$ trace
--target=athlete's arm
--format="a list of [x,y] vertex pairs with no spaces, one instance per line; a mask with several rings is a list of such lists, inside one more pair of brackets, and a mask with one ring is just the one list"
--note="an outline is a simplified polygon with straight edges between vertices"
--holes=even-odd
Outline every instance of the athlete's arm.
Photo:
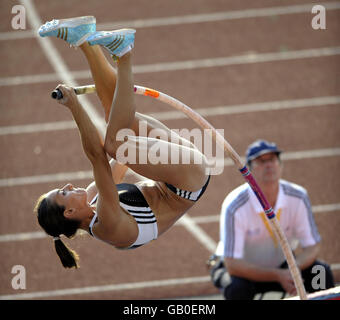
[[[119,163],[113,159],[111,159],[109,163],[110,164],[112,177],[116,185],[122,182],[127,171],[128,167]],[[98,192],[95,181],[93,181],[86,189],[88,196],[89,201],[91,201],[95,196]]]
[[109,163],[110,163],[111,171],[114,182],[117,184],[121,183],[124,179],[126,172],[128,169],[128,167],[127,166],[120,163],[113,159],[111,159]]
[[121,226],[126,215],[122,213],[122,209],[120,207],[118,193],[112,175],[111,168],[104,149],[103,142],[99,133],[84,109],[79,102],[72,88],[65,86],[59,86],[58,88],[62,91],[64,98],[58,101],[69,108],[77,125],[79,130],[84,151],[91,163],[93,168],[93,172],[97,190],[99,194],[97,202],[97,206],[98,222],[95,226],[96,235],[102,238],[107,238],[107,234],[111,235],[115,234],[115,230]]

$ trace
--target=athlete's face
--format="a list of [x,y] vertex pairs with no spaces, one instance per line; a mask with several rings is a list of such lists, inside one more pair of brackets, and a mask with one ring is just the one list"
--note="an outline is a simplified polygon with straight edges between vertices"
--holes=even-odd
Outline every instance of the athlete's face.
[[[81,188],[74,188],[72,184],[66,184],[63,188],[50,191],[47,196],[51,201],[55,202],[60,206],[65,207],[65,213],[70,211],[74,214],[79,214],[82,210],[88,206],[87,193],[85,189]],[[72,216],[72,218],[82,218],[77,216]]]
[[270,183],[275,182],[279,180],[281,176],[282,168],[280,161],[276,153],[267,153],[253,160],[251,164],[251,170],[256,179],[260,183]]

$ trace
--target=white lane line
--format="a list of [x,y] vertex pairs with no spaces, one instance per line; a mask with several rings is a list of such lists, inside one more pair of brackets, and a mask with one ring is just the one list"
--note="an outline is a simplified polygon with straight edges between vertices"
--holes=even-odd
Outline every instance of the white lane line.
[[[244,104],[236,105],[222,106],[218,106],[206,108],[198,108],[194,110],[204,117],[210,117],[224,115],[240,114],[244,113],[253,112],[276,111],[290,109],[302,108],[309,107],[316,107],[328,105],[336,105],[340,104],[340,96],[326,96],[324,97],[320,97],[301,99],[273,101],[265,102]],[[177,111],[167,111],[165,112],[149,113],[149,115],[158,119],[162,121],[167,120],[171,120],[187,118],[187,116],[181,112]]]
[[[73,87],[79,85],[72,77],[70,74],[70,70],[67,67],[62,58],[53,44],[50,38],[43,38],[36,36],[36,38],[44,53],[49,62],[56,72],[58,76],[63,82],[68,84]],[[79,97],[81,102],[86,109],[90,117],[100,132],[104,135],[106,125],[104,120],[100,116],[97,112],[95,108],[87,98],[86,96]],[[25,6],[28,20],[31,25],[33,30],[38,30],[42,22],[38,14],[32,1],[30,0],[20,0],[21,4]]]
[[[37,74],[24,76],[20,76],[6,77],[0,78],[0,86],[8,86],[23,85],[32,84],[43,83],[56,82],[60,79],[57,73],[49,73],[45,74]],[[71,76],[75,79],[74,75],[71,71]],[[79,79],[83,79],[80,77],[76,78]],[[83,72],[81,75],[85,75]],[[91,75],[87,75],[88,78]]]
[[[311,207],[314,214],[319,213],[326,213],[331,212],[336,213],[340,211],[340,203],[336,203],[334,204],[315,205]],[[204,216],[192,217],[191,219],[197,224],[217,223],[219,223],[220,217],[220,215],[210,215],[208,216]]]
[[333,271],[338,270],[340,270],[340,263],[335,263],[337,264],[331,264],[331,268]]
[[[182,24],[203,23],[220,21],[267,17],[282,15],[286,15],[304,13],[311,13],[311,10],[315,3],[309,4],[274,7],[249,9],[228,11],[212,13],[191,15],[177,16],[170,17],[135,20],[112,23],[107,23],[99,26],[107,30],[124,27],[137,28],[142,28],[166,26],[177,25]],[[326,10],[335,10],[340,9],[340,2],[324,2],[319,4],[325,6]]]
[[12,31],[0,32],[0,41],[16,40],[33,38],[35,35],[33,31],[31,30],[19,30],[17,31]]
[[4,179],[0,179],[0,187],[9,187],[26,185],[35,184],[55,182],[63,181],[78,180],[82,180],[93,179],[93,172],[91,170],[87,171],[65,172],[58,173],[41,175],[21,177],[10,178]]
[[28,299],[32,299],[54,297],[84,294],[89,294],[101,292],[107,292],[127,290],[145,289],[148,288],[158,287],[177,286],[193,284],[204,283],[211,281],[209,276],[202,276],[200,277],[192,277],[150,281],[130,283],[116,284],[97,286],[92,286],[76,288],[61,289],[57,290],[26,293],[5,295],[0,295],[0,300],[11,300]]
[[[185,215],[173,226],[182,226],[185,224],[191,224],[190,228],[195,234],[193,235],[198,237],[202,230],[198,225],[202,224],[215,223],[219,223],[220,217],[219,213],[214,215],[191,217],[182,221],[183,218],[188,217]],[[46,238],[48,237],[45,232],[39,231],[31,231],[33,232],[28,232],[8,234],[4,234],[0,235],[0,242],[24,241],[38,239]],[[340,203],[335,203],[331,204],[315,205],[311,207],[314,214],[331,213],[339,214],[338,213],[340,210]],[[203,236],[202,240],[198,241],[202,242],[207,238],[207,247],[204,243],[208,251],[214,251],[216,247],[214,245],[216,242],[209,237]],[[198,230],[196,235],[196,230]]]
[[[259,53],[253,52],[247,53],[242,55],[226,57],[200,59],[183,61],[169,62],[151,64],[139,65],[133,66],[133,74],[139,74],[161,72],[177,71],[190,70],[204,68],[210,68],[223,67],[233,65],[239,65],[291,60],[314,58],[326,57],[340,54],[340,47],[327,47],[323,48],[315,48],[299,50],[280,52]],[[0,78],[0,86],[9,86],[29,84],[53,82],[62,79],[60,73],[50,73],[48,74],[41,74],[20,76],[6,77]],[[88,70],[72,71],[68,70],[68,75],[74,79],[92,79],[91,74]]]
[[299,160],[312,158],[327,157],[335,157],[340,156],[340,148],[330,148],[326,149],[321,149],[307,150],[292,152],[283,153],[281,157],[283,161],[290,160]]
[[[202,23],[229,20],[244,19],[266,17],[281,15],[287,15],[303,13],[311,13],[311,10],[315,3],[311,3],[309,4],[272,7],[227,11],[202,14],[195,14],[180,16],[167,17],[120,21],[112,23],[110,22],[97,24],[97,30],[111,30],[125,27],[136,28],[145,28],[165,26],[178,25],[183,24]],[[34,32],[31,30],[24,30],[22,31],[18,31],[0,32],[0,41],[24,39],[31,38],[35,36]],[[320,2],[319,5],[323,5],[327,11],[340,9],[340,2]]]
[[136,73],[146,73],[170,71],[189,70],[194,69],[223,67],[233,65],[251,64],[278,61],[313,58],[332,56],[340,54],[340,47],[328,47],[326,48],[317,48],[282,52],[260,53],[253,52],[238,56],[211,58],[196,60],[162,63],[146,65],[141,65],[136,68]]
[[328,204],[312,206],[312,209],[314,213],[335,212],[340,210],[340,203],[335,203],[337,204]]
[[[340,148],[325,148],[325,149],[303,150],[302,151],[286,152],[281,155],[281,159],[284,161],[291,160],[300,160],[316,158],[331,157],[335,157],[340,156]],[[229,158],[225,158],[224,162],[224,166],[231,166],[233,165],[233,161]],[[245,157],[240,157],[242,162],[245,163]]]
[[26,241],[30,240],[47,238],[48,236],[45,232],[41,231],[35,231],[31,232],[27,232],[11,234],[6,234],[0,235],[0,243],[3,242],[22,241]]
[[[114,284],[98,286],[91,286],[74,288],[70,288],[46,291],[42,291],[23,293],[16,294],[0,295],[0,300],[15,300],[47,298],[56,297],[88,294],[108,292],[116,291],[131,290],[146,289],[148,288],[189,285],[192,284],[207,283],[211,283],[211,276],[201,276],[199,277],[176,278],[170,279],[139,282],[130,283]],[[335,263],[330,266],[333,271],[340,269],[340,263]]]
[[[58,173],[41,175],[29,176],[6,178],[0,179],[0,187],[11,187],[27,185],[46,183],[63,182],[73,180],[84,180],[93,179],[93,174],[91,170],[87,171],[65,172]],[[306,150],[294,152],[285,152],[282,156],[282,160],[286,161],[291,160],[297,160],[317,158],[330,157],[335,157],[340,156],[340,148],[329,148],[327,149],[322,149]],[[226,166],[230,166],[234,165],[231,159],[225,157],[224,164]],[[241,161],[245,161],[245,157],[241,157]]]
[[49,131],[67,130],[72,129],[76,129],[77,127],[74,121],[57,121],[55,122],[51,122],[32,124],[18,125],[10,126],[6,126],[0,127],[0,135],[22,134],[31,133],[37,133]]
[[[194,110],[204,117],[210,117],[224,115],[239,114],[253,112],[275,111],[308,107],[317,107],[329,105],[340,105],[340,96],[325,96],[323,97],[319,97],[302,99],[286,100],[255,103],[235,105],[230,105],[200,108]],[[42,123],[22,125],[8,126],[0,127],[0,135],[33,133],[60,130],[75,129],[76,127],[74,121],[58,121],[56,122]],[[159,120],[163,121],[188,118],[182,112],[174,111],[163,111],[161,112],[149,113],[147,114]]]
[[185,227],[198,242],[210,252],[214,252],[216,248],[217,244],[200,226],[196,223],[193,217],[191,217],[187,214],[181,217],[181,218],[178,222],[178,224]]

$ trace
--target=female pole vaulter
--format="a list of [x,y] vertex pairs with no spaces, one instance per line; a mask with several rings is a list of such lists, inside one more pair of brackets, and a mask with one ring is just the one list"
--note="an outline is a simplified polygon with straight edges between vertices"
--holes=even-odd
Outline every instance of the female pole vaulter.
[[[131,249],[136,248],[156,239],[170,228],[184,213],[188,211],[203,194],[208,184],[210,177],[206,158],[192,143],[178,136],[158,120],[137,112],[134,97],[131,59],[135,35],[135,29],[123,29],[109,32],[96,30],[96,21],[93,16],[49,21],[41,26],[38,32],[41,37],[47,36],[60,38],[82,50],[89,64],[97,92],[105,112],[105,118],[108,124],[104,142],[71,87],[60,85],[56,88],[62,92],[64,98],[58,101],[69,109],[78,127],[84,152],[92,165],[94,180],[87,188],[76,188],[70,183],[61,188],[52,190],[40,197],[35,208],[40,226],[44,229],[47,234],[53,237],[56,251],[65,268],[78,267],[78,255],[65,245],[59,236],[74,237],[79,229],[87,231],[95,238],[103,241],[119,249]],[[163,150],[168,150],[166,163],[152,163],[148,160],[142,163],[139,158],[139,154],[148,154],[156,144]],[[139,121],[147,121],[147,133],[154,129],[160,129],[167,134],[167,141],[139,135]],[[123,144],[136,150],[136,162],[123,164],[119,163],[119,149]],[[147,178],[134,184],[121,183],[127,168]],[[123,141],[116,140],[116,135],[124,129],[130,129],[133,133]],[[107,50],[117,63],[117,70],[114,69],[103,53],[102,48]],[[179,155],[178,163],[171,163],[171,150],[176,150]],[[108,161],[107,154],[118,161]],[[184,153],[189,160],[181,161]]]

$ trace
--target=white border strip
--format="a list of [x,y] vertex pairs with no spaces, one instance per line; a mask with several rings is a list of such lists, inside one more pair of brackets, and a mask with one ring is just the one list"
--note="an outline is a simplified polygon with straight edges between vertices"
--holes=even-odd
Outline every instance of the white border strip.
[[[209,275],[204,277],[200,277],[179,279],[172,279],[157,281],[142,282],[133,284],[110,285],[106,286],[98,286],[79,288],[67,289],[50,291],[0,296],[0,299],[27,299],[57,296],[98,292],[129,289],[133,289],[160,286],[164,286],[202,282],[210,281]],[[61,78],[72,86],[76,86],[73,79],[69,78],[65,75],[68,71],[62,60],[55,51],[56,54],[52,54],[51,62],[52,66],[57,65],[57,73],[60,75],[64,74]],[[21,2],[27,9],[28,7],[29,14],[35,28],[36,29],[41,23],[33,5],[30,0],[21,0]],[[195,234],[200,230],[190,217],[185,217],[183,224],[188,230]],[[54,49],[52,45],[47,44],[42,46],[48,58],[51,53],[51,49]],[[181,23],[192,23],[204,21],[203,15],[200,15],[199,21],[192,19],[186,19]],[[173,24],[178,24],[177,16],[172,22],[169,17],[166,25]],[[210,241],[212,246],[214,251],[216,244],[213,240],[205,239]],[[219,14],[215,14],[214,21],[220,20]],[[96,112],[94,112],[95,120],[99,120],[101,118],[96,116]],[[275,14],[280,14],[277,10]],[[162,19],[163,24],[166,19]],[[263,14],[264,10],[265,9],[261,9]],[[150,24],[149,27],[154,25]],[[100,121],[98,124],[101,125]]]
[[[231,20],[255,18],[282,15],[287,15],[303,13],[310,13],[313,6],[317,4],[322,5],[328,10],[335,10],[340,9],[340,5],[339,2],[322,2],[320,3],[314,3],[299,5],[286,6],[262,8],[229,11],[201,14],[195,14],[189,15],[158,18],[131,20],[120,21],[113,23],[110,22],[106,23],[97,24],[97,30],[110,30],[127,27],[132,28],[145,28],[165,26],[178,25],[183,24],[202,23]],[[0,41],[24,39],[31,38],[36,34],[31,30],[26,30],[22,31],[18,31],[0,32]]]

